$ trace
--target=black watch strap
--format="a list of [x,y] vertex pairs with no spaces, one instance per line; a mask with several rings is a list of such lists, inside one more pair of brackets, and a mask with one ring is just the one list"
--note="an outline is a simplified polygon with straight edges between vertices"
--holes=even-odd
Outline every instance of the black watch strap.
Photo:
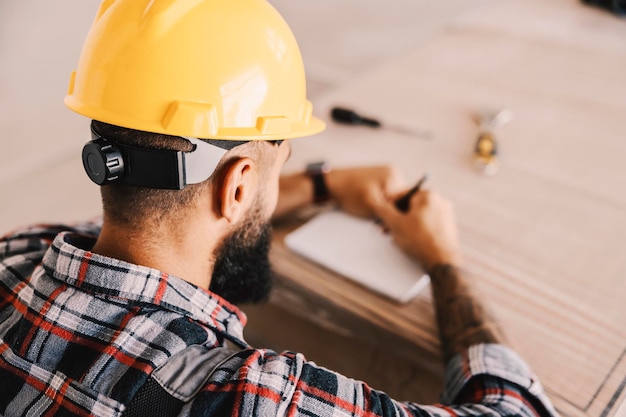
[[315,162],[307,165],[306,173],[308,174],[312,181],[313,185],[313,201],[317,204],[326,202],[330,200],[331,196],[326,180],[326,174],[331,171],[327,162]]

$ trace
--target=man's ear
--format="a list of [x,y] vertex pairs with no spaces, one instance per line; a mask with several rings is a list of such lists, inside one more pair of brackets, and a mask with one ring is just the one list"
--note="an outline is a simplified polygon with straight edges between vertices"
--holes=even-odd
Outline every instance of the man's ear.
[[242,157],[229,162],[224,171],[220,187],[218,191],[219,202],[218,213],[231,223],[235,223],[241,219],[247,212],[255,200],[255,197],[258,191],[258,167],[254,160],[246,157]]

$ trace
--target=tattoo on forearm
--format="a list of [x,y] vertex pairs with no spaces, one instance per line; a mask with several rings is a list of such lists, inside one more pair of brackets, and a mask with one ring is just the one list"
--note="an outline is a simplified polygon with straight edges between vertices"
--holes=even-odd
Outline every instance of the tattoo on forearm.
[[451,265],[440,264],[433,267],[429,272],[431,280],[435,310],[440,336],[444,358],[446,362],[456,355],[472,345],[482,343],[504,343],[504,338],[498,325],[488,314],[481,303],[472,293],[468,284],[457,268]]

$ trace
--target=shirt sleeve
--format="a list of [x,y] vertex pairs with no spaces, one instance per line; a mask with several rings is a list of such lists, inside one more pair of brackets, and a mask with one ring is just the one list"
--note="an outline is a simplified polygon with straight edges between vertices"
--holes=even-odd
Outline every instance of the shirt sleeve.
[[556,414],[539,383],[518,355],[508,348],[500,345],[491,344],[474,346],[451,361],[447,367],[444,393],[440,404],[426,405],[395,400],[383,392],[370,388],[366,383],[351,379],[307,361],[302,355],[286,352],[279,354],[271,351],[257,350],[246,358],[245,362],[233,367],[227,380],[215,381],[205,387],[194,402],[191,415],[211,415],[206,411],[219,409],[223,411],[232,407],[227,414],[237,416],[408,416],[453,416],[480,415],[551,416]]
[[445,387],[442,397],[442,404],[465,404],[473,402],[489,406],[501,407],[503,411],[508,410],[508,414],[514,414],[552,416],[558,415],[547,396],[540,382],[527,365],[515,351],[503,345],[495,344],[479,344],[471,347],[463,353],[453,358],[446,367],[445,380]]

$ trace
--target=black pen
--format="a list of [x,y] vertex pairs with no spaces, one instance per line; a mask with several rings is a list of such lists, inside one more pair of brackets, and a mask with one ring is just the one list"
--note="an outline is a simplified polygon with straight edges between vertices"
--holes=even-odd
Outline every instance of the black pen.
[[402,212],[408,212],[410,205],[410,201],[414,194],[418,192],[428,177],[428,174],[424,174],[414,187],[411,188],[406,194],[395,201],[395,205],[398,210]]

